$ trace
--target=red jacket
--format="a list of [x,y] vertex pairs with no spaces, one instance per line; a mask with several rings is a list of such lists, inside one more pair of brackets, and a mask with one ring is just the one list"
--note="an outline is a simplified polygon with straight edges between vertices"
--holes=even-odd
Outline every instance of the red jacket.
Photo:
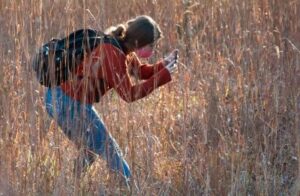
[[[127,55],[127,56],[119,49],[110,44],[100,44],[89,56],[85,57],[81,65],[79,65],[76,71],[75,77],[73,77],[69,80],[61,85],[62,90],[68,95],[76,100],[90,104],[100,101],[98,100],[108,91],[113,88],[119,94],[121,98],[127,102],[132,102],[148,95],[155,89],[171,81],[171,77],[169,71],[164,67],[164,63],[161,61],[153,65],[143,64],[142,65],[134,53]],[[128,73],[135,73],[142,81],[137,84],[133,84]]]

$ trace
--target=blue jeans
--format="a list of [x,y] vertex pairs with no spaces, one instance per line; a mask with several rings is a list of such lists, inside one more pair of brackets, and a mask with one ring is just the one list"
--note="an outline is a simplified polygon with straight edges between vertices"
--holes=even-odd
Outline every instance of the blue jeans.
[[121,152],[117,143],[107,130],[102,120],[94,108],[91,104],[84,104],[78,101],[74,100],[63,92],[60,87],[55,87],[53,88],[48,88],[46,92],[45,99],[46,109],[49,115],[56,120],[58,124],[69,139],[75,143],[79,147],[84,148],[86,153],[82,153],[82,157],[78,159],[82,166],[82,170],[94,162],[95,158],[94,154],[99,155],[106,160],[110,169],[120,172],[127,181],[131,175],[129,167],[127,163],[122,156]]

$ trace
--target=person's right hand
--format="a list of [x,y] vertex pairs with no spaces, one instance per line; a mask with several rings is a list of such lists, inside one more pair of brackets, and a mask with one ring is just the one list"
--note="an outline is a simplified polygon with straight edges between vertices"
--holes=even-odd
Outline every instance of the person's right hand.
[[167,68],[170,73],[174,72],[177,68],[178,53],[179,51],[180,50],[176,49],[172,51],[168,56],[164,58],[165,67]]

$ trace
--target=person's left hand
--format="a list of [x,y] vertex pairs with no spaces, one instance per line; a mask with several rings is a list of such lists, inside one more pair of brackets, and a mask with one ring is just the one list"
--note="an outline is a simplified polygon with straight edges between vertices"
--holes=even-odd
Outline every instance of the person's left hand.
[[168,70],[171,74],[172,73],[177,69],[178,53],[179,51],[180,50],[176,49],[174,50],[165,58],[164,59],[165,66]]
[[173,60],[173,61],[166,65],[165,66],[167,70],[171,73],[175,72],[176,71],[178,66],[177,65],[177,60]]
[[180,50],[176,49],[174,50],[166,57],[164,59],[165,67],[167,65],[171,62],[178,59],[178,55],[179,51]]

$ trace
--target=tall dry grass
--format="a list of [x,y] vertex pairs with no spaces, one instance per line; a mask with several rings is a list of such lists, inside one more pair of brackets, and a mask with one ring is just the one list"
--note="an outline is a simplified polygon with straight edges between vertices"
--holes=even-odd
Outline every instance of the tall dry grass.
[[[21,0],[16,1],[0,0],[0,7],[0,145],[0,195],[97,195],[101,194],[152,195],[298,195],[300,188],[299,174],[300,126],[299,117],[300,103],[299,90],[300,78],[300,2],[293,0],[254,0],[250,1],[240,0],[186,0],[182,1],[146,0],[135,1],[107,0],[75,0],[55,1]],[[30,59],[37,47],[52,37],[60,37],[78,28],[89,27],[103,30],[107,27],[124,21],[139,14],[150,14],[161,26],[165,37],[160,43],[153,61],[174,48],[180,48],[180,63],[179,70],[171,84],[161,88],[149,97],[131,104],[126,104],[113,92],[106,95],[96,107],[101,114],[108,128],[120,145],[132,169],[134,184],[130,192],[125,190],[107,170],[104,163],[101,159],[89,169],[85,177],[78,183],[72,172],[73,160],[78,153],[72,143],[66,139],[54,121],[49,118],[45,112],[43,102],[44,89],[36,81],[30,65]]]

